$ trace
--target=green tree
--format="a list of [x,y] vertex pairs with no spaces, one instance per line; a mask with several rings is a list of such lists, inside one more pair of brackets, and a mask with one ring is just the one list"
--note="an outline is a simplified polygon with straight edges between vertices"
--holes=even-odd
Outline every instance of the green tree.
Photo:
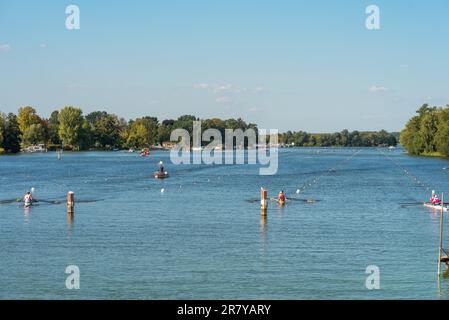
[[435,136],[434,143],[435,141],[436,148],[441,154],[445,156],[449,156],[449,105],[444,109],[440,110],[437,115],[439,120],[439,124],[437,132]]
[[4,137],[5,133],[5,127],[6,117],[1,111],[0,114],[0,154],[4,151],[3,144]]
[[19,109],[17,119],[22,136],[22,141],[24,145],[28,145],[38,143],[43,143],[46,137],[46,127],[44,121],[37,115],[36,111],[33,107],[27,106]]
[[158,141],[160,145],[165,142],[170,141],[170,137],[172,130],[172,125],[164,121],[158,128],[157,137],[158,135]]
[[400,137],[400,142],[403,147],[412,155],[416,155],[420,154],[423,150],[423,146],[422,141],[419,135],[420,127],[420,116],[415,116],[409,120],[405,127],[401,132]]
[[21,134],[20,128],[18,123],[17,116],[10,112],[6,118],[3,140],[3,148],[6,152],[11,153],[16,153],[20,152]]
[[350,144],[350,134],[348,130],[346,129],[344,129],[340,134],[339,145],[344,146],[349,146]]
[[91,126],[87,120],[88,119],[82,119],[82,123],[79,132],[78,137],[78,141],[79,149],[82,150],[87,150],[93,146],[94,144],[94,137]]
[[432,111],[433,112],[428,112],[423,115],[420,124],[419,136],[422,141],[424,152],[431,153],[437,151],[436,145],[434,139],[438,129],[438,118],[437,113]]
[[108,114],[107,112],[101,111],[93,112],[86,116],[86,119],[91,127],[91,131],[93,143],[97,148],[109,148],[119,146],[121,138],[121,132],[123,129],[123,124],[121,120],[115,115]]
[[27,144],[31,144],[33,145],[41,143],[44,143],[46,139],[46,129],[42,123],[38,123],[36,124],[31,124],[26,130],[23,134],[22,137],[23,141],[26,141]]
[[53,111],[51,114],[50,118],[48,120],[48,136],[49,142],[56,145],[61,144],[61,140],[59,137],[59,118],[58,120],[59,115],[59,111]]
[[150,143],[149,134],[147,129],[144,123],[140,120],[137,120],[132,122],[130,126],[128,135],[127,140],[127,146],[136,148],[149,147]]
[[75,148],[79,148],[80,140],[80,136],[82,128],[84,121],[81,109],[70,106],[64,108],[60,111],[58,116],[59,126],[59,136],[62,141],[65,145],[69,145]]

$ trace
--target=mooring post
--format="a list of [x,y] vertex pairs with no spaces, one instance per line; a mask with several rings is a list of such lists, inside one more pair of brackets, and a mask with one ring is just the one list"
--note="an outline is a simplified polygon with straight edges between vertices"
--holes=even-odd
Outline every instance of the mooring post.
[[70,191],[69,191],[67,195],[67,213],[69,214],[73,214],[74,212],[74,203],[75,205],[74,196],[74,192]]
[[443,221],[444,203],[444,193],[442,193],[441,209],[440,216],[440,236],[439,243],[438,262],[438,276],[440,276],[441,272],[441,267],[442,251],[442,247],[443,229]]
[[261,198],[261,213],[262,215],[266,215],[267,214],[268,202],[268,191],[265,189],[261,188],[260,196]]

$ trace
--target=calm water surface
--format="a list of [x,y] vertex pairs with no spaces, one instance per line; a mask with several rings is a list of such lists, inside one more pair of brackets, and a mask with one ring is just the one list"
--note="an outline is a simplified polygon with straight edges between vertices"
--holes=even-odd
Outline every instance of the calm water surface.
[[[54,153],[0,157],[0,200],[15,199],[34,186],[36,199],[63,201],[60,205],[41,203],[27,211],[18,203],[0,203],[0,299],[313,299],[417,299],[446,299],[449,295],[449,279],[443,278],[439,290],[437,284],[437,251],[439,231],[439,216],[417,203],[429,198],[427,187],[449,192],[449,161],[443,159],[410,157],[401,150],[385,151],[391,160],[375,149],[363,149],[355,155],[356,149],[292,149],[279,151],[279,173],[274,176],[258,176],[258,167],[253,165],[215,166],[198,165],[171,166],[168,152],[153,153],[149,158],[141,158],[135,154],[116,152],[65,153],[59,162]],[[261,185],[267,188],[272,197],[281,189],[294,198],[322,200],[315,203],[292,201],[282,209],[271,203],[266,220],[261,219],[258,200]],[[81,270],[81,290],[65,289],[65,267],[74,264]],[[381,275],[381,290],[370,291],[365,288],[366,268],[370,265],[379,266]],[[64,199],[67,191],[74,191],[77,202],[74,220],[68,221]],[[172,177],[158,182],[151,175],[160,159],[166,163]],[[404,173],[403,168],[417,177],[421,185]],[[449,248],[449,233],[444,242]]]

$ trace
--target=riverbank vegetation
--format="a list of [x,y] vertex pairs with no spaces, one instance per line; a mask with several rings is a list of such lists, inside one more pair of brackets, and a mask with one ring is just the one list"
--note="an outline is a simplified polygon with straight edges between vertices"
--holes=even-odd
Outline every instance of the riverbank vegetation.
[[[44,144],[50,149],[87,150],[106,150],[136,148],[148,148],[156,145],[161,146],[165,143],[170,141],[170,134],[174,129],[183,128],[192,134],[193,121],[200,119],[192,115],[183,115],[176,119],[170,119],[159,121],[156,117],[146,116],[128,121],[115,115],[102,111],[97,111],[84,115],[80,108],[69,106],[52,112],[49,118],[40,117],[35,108],[27,106],[19,109],[17,115],[13,113],[6,114],[0,113],[0,153],[16,153],[25,148],[33,145]],[[395,136],[383,130],[378,132],[363,132],[343,130],[342,132],[329,134],[325,133],[317,134],[302,132],[288,132],[279,134],[279,143],[291,146],[318,146],[369,147],[387,145],[396,145]],[[247,123],[241,119],[229,119],[225,120],[214,118],[212,119],[202,119],[202,131],[212,128],[218,129],[224,138],[225,129],[241,130],[253,129],[257,132],[257,124]]]
[[401,133],[400,138],[401,145],[407,150],[409,154],[415,155],[434,156],[449,156],[449,104],[445,107],[431,107],[427,104],[423,104],[417,111],[415,116],[410,119]]
[[336,133],[325,133],[313,134],[301,131],[297,132],[293,132],[289,131],[280,135],[280,142],[288,145],[312,147],[327,147],[331,146],[344,147],[366,147],[389,146],[397,146],[397,140],[394,134],[383,130],[376,132],[364,132],[354,131],[350,132],[346,129]]

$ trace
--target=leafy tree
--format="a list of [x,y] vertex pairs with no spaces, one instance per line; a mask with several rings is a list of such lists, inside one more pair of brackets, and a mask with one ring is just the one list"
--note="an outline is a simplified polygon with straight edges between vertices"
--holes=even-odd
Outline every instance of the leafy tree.
[[61,144],[61,140],[59,137],[59,118],[58,120],[59,115],[59,111],[53,111],[51,114],[50,118],[48,120],[48,138],[50,143],[55,144]]
[[174,120],[170,126],[170,123],[164,121],[158,128],[157,135],[159,144],[162,145],[162,143],[170,140],[170,136],[172,131],[172,127],[174,122]]
[[423,115],[420,124],[419,136],[422,142],[424,148],[424,152],[429,153],[437,151],[436,144],[435,146],[434,138],[438,129],[438,118],[436,112],[428,112]]
[[417,115],[411,118],[401,132],[400,137],[400,142],[409,153],[414,155],[438,153],[444,155],[449,155],[449,105],[445,108],[429,107],[426,103],[417,110]]
[[38,123],[36,124],[31,124],[22,135],[22,139],[28,143],[33,145],[41,143],[44,143],[46,139],[46,129],[42,123]]
[[350,134],[348,130],[346,129],[345,129],[340,133],[339,140],[339,145],[342,146],[349,146],[350,144]]
[[60,111],[58,116],[59,126],[59,134],[60,138],[65,145],[69,145],[79,149],[80,140],[80,136],[82,128],[84,121],[81,109],[70,106],[64,108]]
[[127,139],[127,145],[130,147],[140,148],[143,147],[149,147],[150,142],[149,138],[149,134],[147,129],[145,125],[142,120],[133,121],[130,127]]
[[106,112],[102,111],[93,112],[86,116],[86,120],[90,126],[90,131],[92,136],[91,139],[95,147],[100,148],[109,148],[120,145],[121,132],[123,128],[123,124],[120,120],[116,115],[111,115]]
[[5,125],[6,119],[5,121],[6,116],[2,113],[0,111],[0,153],[2,153],[4,149],[3,148],[3,143],[5,132]]
[[3,148],[6,152],[11,153],[16,153],[20,152],[21,134],[20,128],[18,123],[17,116],[10,112],[6,118],[4,130],[3,143]]
[[416,116],[411,118],[406,125],[405,129],[401,132],[400,137],[400,142],[403,147],[411,154],[416,155],[420,154],[424,149],[421,139],[419,135],[420,127],[420,116]]
[[449,156],[449,106],[446,107],[446,108],[439,111],[438,114],[439,124],[437,132],[435,136],[434,142],[436,146],[436,148],[441,154],[445,156]]
[[82,119],[82,123],[80,128],[79,130],[78,137],[79,149],[83,150],[87,150],[93,146],[94,144],[94,136],[92,132],[92,128],[87,119]]
[[28,106],[21,108],[20,107],[18,113],[18,117],[17,117],[20,130],[22,133],[22,142],[26,145],[45,142],[46,134],[46,127],[42,119],[37,115],[36,111],[33,107]]
[[193,121],[196,121],[197,119],[195,116],[191,115],[185,115],[181,116],[175,121],[173,125],[173,129],[178,129],[178,128],[187,130],[190,134],[192,134],[193,126]]

